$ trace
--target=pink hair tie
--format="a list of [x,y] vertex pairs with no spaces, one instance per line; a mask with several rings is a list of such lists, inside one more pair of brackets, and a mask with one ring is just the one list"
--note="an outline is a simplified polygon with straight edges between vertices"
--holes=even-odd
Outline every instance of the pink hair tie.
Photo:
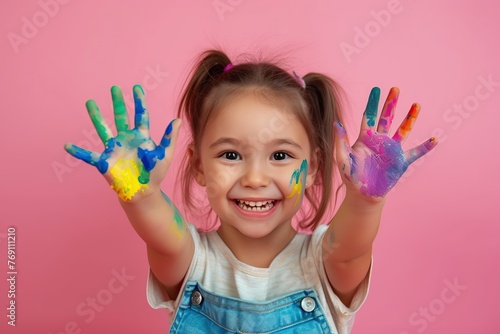
[[304,89],[306,88],[306,84],[303,78],[298,75],[294,70],[293,73],[294,77],[301,87]]
[[233,64],[230,63],[225,66],[223,71],[226,72],[233,68],[234,67]]

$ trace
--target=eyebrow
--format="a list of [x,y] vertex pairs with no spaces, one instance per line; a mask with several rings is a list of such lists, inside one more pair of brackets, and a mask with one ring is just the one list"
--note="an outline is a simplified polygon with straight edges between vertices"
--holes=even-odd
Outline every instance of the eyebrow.
[[221,138],[220,138],[210,145],[209,148],[213,148],[224,144],[229,144],[234,145],[236,146],[240,144],[240,141],[236,139],[228,137],[223,137]]
[[[275,146],[284,145],[288,145],[302,150],[302,146],[298,143],[290,139],[282,138],[277,138],[279,139],[275,139],[268,143],[261,143],[264,145],[277,145]],[[234,138],[228,137],[222,137],[217,140],[209,146],[209,148],[213,148],[224,144],[228,144],[236,146],[242,145],[240,141]]]

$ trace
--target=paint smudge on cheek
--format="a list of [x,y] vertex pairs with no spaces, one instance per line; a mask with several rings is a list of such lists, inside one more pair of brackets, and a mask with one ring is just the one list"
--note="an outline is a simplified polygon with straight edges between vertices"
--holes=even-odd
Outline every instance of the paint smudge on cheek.
[[[147,184],[140,182],[144,177],[145,171],[143,166],[138,164],[134,159],[120,159],[110,168],[110,172],[113,177],[111,188],[115,190],[120,198],[124,201],[129,201],[136,193],[140,191],[144,192],[148,188]],[[149,181],[149,172],[147,172],[147,178]]]
[[301,164],[299,169],[294,170],[290,179],[290,185],[292,186],[292,190],[290,194],[285,198],[290,198],[297,195],[296,202],[295,200],[295,205],[297,205],[305,190],[304,185],[305,185],[308,172],[308,165],[307,160],[304,159]]

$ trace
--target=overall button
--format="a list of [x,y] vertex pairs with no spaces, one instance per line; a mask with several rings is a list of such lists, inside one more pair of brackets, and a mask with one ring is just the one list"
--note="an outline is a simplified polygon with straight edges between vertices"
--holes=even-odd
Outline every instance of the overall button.
[[195,291],[192,293],[191,300],[192,304],[196,306],[200,305],[201,304],[203,299],[202,295],[199,291]]
[[302,299],[301,304],[302,309],[306,312],[312,312],[315,308],[316,304],[313,298],[308,297],[304,297],[306,298]]

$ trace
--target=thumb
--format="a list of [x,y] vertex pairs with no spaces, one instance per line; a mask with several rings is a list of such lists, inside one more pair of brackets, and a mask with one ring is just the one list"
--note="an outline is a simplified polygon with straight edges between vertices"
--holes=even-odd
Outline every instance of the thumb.
[[181,126],[182,120],[178,118],[172,120],[168,126],[161,140],[160,145],[162,147],[166,150],[166,158],[168,162],[171,159],[176,145]]
[[350,175],[350,165],[349,161],[350,161],[349,157],[351,152],[351,147],[350,147],[346,130],[340,122],[335,122],[334,125],[337,135],[335,139],[335,150],[336,154],[335,155],[336,161],[341,173],[346,175]]

